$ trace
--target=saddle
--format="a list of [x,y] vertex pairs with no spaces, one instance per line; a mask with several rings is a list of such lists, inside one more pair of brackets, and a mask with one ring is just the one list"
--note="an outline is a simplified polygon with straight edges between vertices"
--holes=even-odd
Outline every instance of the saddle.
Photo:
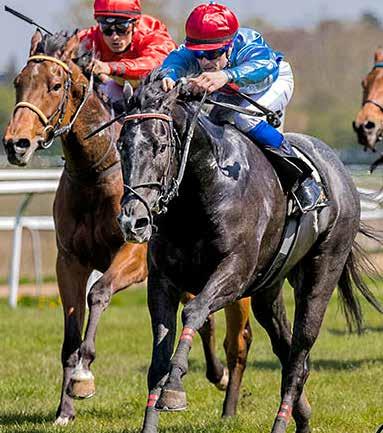
[[[287,156],[282,156],[275,150],[259,146],[275,170],[281,185],[287,197],[287,212],[282,236],[275,255],[270,262],[257,276],[254,284],[240,296],[243,297],[251,296],[258,290],[272,286],[285,277],[290,270],[294,267],[302,253],[308,251],[319,236],[319,215],[325,205],[327,199],[323,196],[321,200],[322,206],[303,214],[299,208],[297,199],[292,192],[296,186],[298,177],[306,178],[311,177],[319,183],[323,183],[321,177],[313,162],[301,151],[293,145],[295,155]],[[228,123],[235,127],[233,111],[215,105],[208,113],[211,121],[220,126]],[[240,103],[240,98],[236,101],[235,96],[230,98],[232,104]]]

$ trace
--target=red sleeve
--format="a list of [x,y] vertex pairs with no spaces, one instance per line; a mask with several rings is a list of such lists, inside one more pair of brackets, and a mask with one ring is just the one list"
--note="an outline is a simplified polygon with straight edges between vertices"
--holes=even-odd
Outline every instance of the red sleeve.
[[96,37],[97,31],[97,26],[93,26],[93,27],[86,29],[84,29],[78,32],[78,36],[80,41],[85,43],[87,49],[91,49],[92,47],[93,42],[96,42],[97,36]]
[[111,70],[111,75],[119,76],[125,79],[140,79],[149,74],[152,70],[161,65],[169,53],[176,48],[176,45],[169,34],[165,26],[157,20],[155,20],[149,31],[147,29],[146,34],[140,34],[137,41],[137,57],[130,59],[122,59],[116,62],[108,62]]

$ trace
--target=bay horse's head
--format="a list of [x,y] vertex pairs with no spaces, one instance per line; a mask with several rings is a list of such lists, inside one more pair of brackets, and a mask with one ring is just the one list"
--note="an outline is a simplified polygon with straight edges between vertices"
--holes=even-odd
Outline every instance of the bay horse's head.
[[40,31],[36,31],[31,40],[30,56],[26,65],[14,80],[14,84],[16,92],[16,103],[13,114],[5,132],[3,143],[10,163],[22,166],[26,165],[37,149],[49,147],[55,137],[66,131],[63,127],[68,124],[73,113],[73,108],[70,103],[73,92],[82,92],[85,84],[82,82],[85,78],[78,67],[70,60],[77,53],[79,42],[76,35],[70,37],[63,33],[58,33],[52,36],[42,35]]
[[375,52],[374,61],[374,67],[362,81],[363,92],[362,107],[353,123],[354,130],[357,134],[359,143],[369,149],[375,150],[376,144],[383,139],[383,49],[379,49]]
[[161,80],[157,79],[157,74],[153,73],[135,94],[134,99],[134,108],[126,118],[117,146],[121,156],[124,184],[124,194],[121,204],[121,212],[118,219],[122,230],[127,241],[136,242],[147,242],[152,235],[153,223],[153,215],[166,212],[166,205],[177,192],[176,178],[178,167],[178,162],[179,143],[173,120],[176,99],[179,93],[179,86],[168,93],[163,92],[161,85]]

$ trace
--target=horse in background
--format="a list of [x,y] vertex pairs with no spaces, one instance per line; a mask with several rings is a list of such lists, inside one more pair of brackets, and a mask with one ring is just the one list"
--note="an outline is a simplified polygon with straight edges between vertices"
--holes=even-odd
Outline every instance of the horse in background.
[[[209,315],[245,296],[252,296],[252,307],[255,317],[268,333],[274,351],[282,364],[281,400],[271,433],[285,433],[291,416],[295,419],[297,433],[309,433],[311,409],[304,392],[304,386],[309,374],[309,357],[311,349],[317,338],[328,303],[337,284],[348,320],[354,320],[360,331],[362,324],[362,313],[353,289],[353,283],[364,297],[382,313],[382,308],[363,282],[358,270],[360,264],[354,251],[356,234],[360,231],[360,209],[359,196],[351,177],[333,150],[320,140],[301,134],[287,134],[288,140],[314,164],[321,178],[328,202],[326,207],[301,216],[301,222],[312,227],[310,234],[297,243],[283,273],[263,285],[259,285],[273,260],[281,243],[288,207],[287,199],[275,171],[263,152],[247,137],[231,125],[217,125],[203,113],[201,103],[191,102],[184,98],[185,88],[181,82],[169,93],[163,92],[159,75],[152,74],[136,93],[131,111],[125,119],[118,146],[121,153],[125,190],[119,222],[127,240],[135,242],[149,242],[148,301],[153,331],[153,346],[152,359],[148,374],[148,391],[152,404],[146,408],[142,433],[155,433],[158,411],[178,411],[186,408],[186,394],[181,380],[188,371],[188,357],[195,333]],[[287,318],[282,292],[283,281],[287,278],[294,289],[296,303],[293,331]],[[182,291],[188,291],[196,295],[182,310],[183,330],[174,353],[176,315]]]
[[[10,163],[20,166],[27,165],[35,151],[48,148],[54,137],[61,136],[65,162],[65,166],[54,201],[54,214],[58,252],[57,261],[57,276],[64,314],[64,340],[62,348],[63,378],[60,403],[57,410],[56,425],[67,425],[75,416],[73,398],[89,398],[95,393],[94,377],[89,367],[95,358],[95,342],[96,328],[102,312],[107,308],[113,294],[145,279],[147,275],[146,244],[130,244],[125,242],[116,218],[119,213],[123,187],[119,155],[115,146],[121,127],[118,123],[89,140],[85,140],[86,136],[101,124],[110,121],[112,117],[111,110],[93,88],[93,83],[84,72],[91,60],[89,53],[82,55],[76,35],[70,37],[62,33],[44,37],[38,30],[32,37],[29,61],[15,80],[17,104],[4,136],[3,142]],[[213,315],[209,317],[199,330],[202,340],[206,362],[206,377],[220,389],[227,389],[223,411],[224,416],[234,415],[238,399],[240,385],[251,340],[251,331],[249,323],[250,299],[243,299],[225,309],[227,326],[225,345],[230,376],[215,354],[215,327]],[[89,318],[84,339],[82,337],[85,316],[86,282],[93,268],[103,272],[102,278],[93,285],[88,296]],[[191,294],[183,294],[183,303],[191,299]]]
[[[377,146],[383,139],[383,48],[378,48],[374,55],[374,65],[372,69],[362,81],[363,94],[362,101],[362,106],[353,123],[353,127],[358,137],[358,141],[365,149],[369,149],[375,152]],[[383,164],[383,154],[372,165],[371,170],[374,170],[378,165]]]

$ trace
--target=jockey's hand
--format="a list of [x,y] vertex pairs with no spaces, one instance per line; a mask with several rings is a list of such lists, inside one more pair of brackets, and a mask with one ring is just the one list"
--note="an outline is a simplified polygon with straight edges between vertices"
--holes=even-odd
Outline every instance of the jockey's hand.
[[221,71],[215,72],[205,72],[195,78],[191,78],[188,80],[192,93],[195,94],[206,92],[211,93],[221,88],[228,83],[229,79],[225,72]]
[[174,88],[176,83],[175,82],[172,78],[168,77],[165,77],[162,81],[162,88],[166,93]]
[[110,73],[110,68],[108,64],[108,63],[100,61],[101,60],[94,59],[92,66],[93,73],[96,75],[100,76],[101,80],[106,74],[107,77]]

